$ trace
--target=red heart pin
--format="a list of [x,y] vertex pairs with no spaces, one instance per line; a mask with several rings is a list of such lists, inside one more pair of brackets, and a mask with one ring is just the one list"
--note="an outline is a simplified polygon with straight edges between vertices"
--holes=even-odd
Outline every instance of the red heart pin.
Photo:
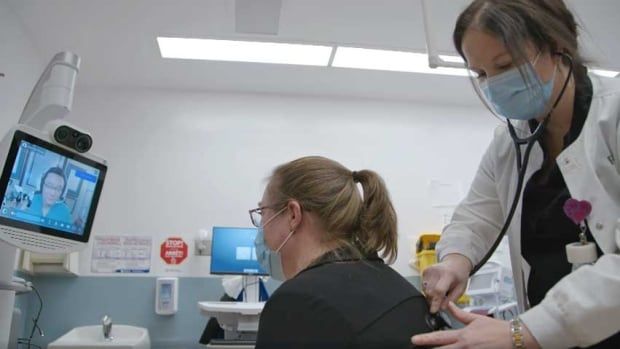
[[581,201],[571,198],[564,203],[563,209],[566,215],[577,225],[584,221],[588,217],[591,212],[592,208],[591,204],[587,201]]

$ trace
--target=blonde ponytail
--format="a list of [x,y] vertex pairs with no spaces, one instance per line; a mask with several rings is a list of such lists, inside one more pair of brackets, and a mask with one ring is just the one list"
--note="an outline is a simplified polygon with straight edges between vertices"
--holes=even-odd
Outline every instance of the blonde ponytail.
[[397,217],[384,182],[378,174],[373,171],[367,170],[354,172],[354,179],[360,183],[363,189],[363,208],[361,214],[360,226],[358,231],[356,237],[363,252],[368,253],[376,251],[382,251],[382,257],[387,259],[390,263],[394,261],[397,255]]
[[[297,200],[304,210],[316,213],[323,224],[327,233],[325,239],[330,242],[334,241],[344,246],[353,247],[364,256],[369,256],[379,252],[390,264],[395,260],[397,253],[397,228],[396,215],[383,180],[375,172],[367,170],[352,172],[338,162],[322,157],[313,156],[301,158],[282,165],[275,169],[269,185],[271,193],[276,202],[283,203],[292,199]],[[357,186],[357,181],[362,186],[363,198]]]

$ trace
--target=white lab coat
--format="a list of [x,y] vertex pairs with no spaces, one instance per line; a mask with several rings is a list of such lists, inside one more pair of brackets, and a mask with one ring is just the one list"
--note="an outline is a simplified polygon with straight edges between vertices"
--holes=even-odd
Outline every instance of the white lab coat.
[[[512,267],[519,307],[522,313],[521,318],[543,348],[563,348],[592,345],[620,331],[620,97],[620,82],[616,79],[599,79],[591,77],[593,85],[593,97],[588,116],[579,137],[557,157],[557,162],[572,197],[579,200],[588,200],[592,205],[592,212],[588,218],[588,223],[594,238],[604,253],[593,266],[584,266],[560,280],[548,293],[539,305],[528,310],[525,286],[529,272],[529,267],[521,254],[521,201],[518,206],[510,228],[508,232]],[[451,222],[444,230],[437,248],[439,259],[451,253],[459,253],[469,258],[475,266],[489,249],[499,233],[512,202],[517,184],[516,153],[506,126],[501,126],[496,130],[494,138],[484,155],[468,195],[457,207]],[[541,167],[543,159],[542,149],[537,143],[532,150],[525,183]],[[526,122],[515,124],[521,137],[531,134]]]

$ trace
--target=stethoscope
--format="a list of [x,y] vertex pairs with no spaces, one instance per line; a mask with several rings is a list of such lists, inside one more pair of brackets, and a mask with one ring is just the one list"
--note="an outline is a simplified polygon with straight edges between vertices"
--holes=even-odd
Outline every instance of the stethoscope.
[[[573,72],[573,61],[571,56],[566,53],[557,52],[557,54],[562,56],[569,60],[569,72],[558,97],[549,111],[543,122],[539,124],[532,134],[524,138],[520,138],[511,122],[507,118],[507,125],[516,153],[516,162],[518,175],[517,188],[508,214],[498,236],[489,250],[481,260],[470,272],[470,277],[474,275],[490,258],[498,247],[510,226],[520,199],[531,151],[538,140],[540,140],[549,121],[551,114],[556,108],[563,96],[567,87]],[[452,327],[441,311],[435,314],[429,314],[425,319],[427,324],[433,331]],[[522,154],[522,148],[525,144],[525,150]]]
[[[489,250],[477,265],[470,271],[470,276],[474,275],[489,259],[498,247],[506,233],[511,223],[520,199],[531,151],[536,142],[540,140],[549,121],[551,114],[556,108],[563,96],[567,87],[573,72],[573,59],[569,54],[562,52],[555,53],[569,60],[569,71],[559,95],[544,120],[537,127],[532,134],[524,138],[520,138],[511,122],[507,118],[507,126],[515,148],[516,154],[516,162],[518,175],[517,188],[510,209],[503,226],[498,236]],[[522,155],[521,147],[525,144],[525,151]]]

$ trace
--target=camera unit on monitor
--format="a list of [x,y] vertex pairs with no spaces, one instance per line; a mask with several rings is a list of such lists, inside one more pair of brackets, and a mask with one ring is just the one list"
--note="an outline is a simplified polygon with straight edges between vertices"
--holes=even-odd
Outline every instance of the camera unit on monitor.
[[54,140],[59,143],[72,149],[80,153],[84,153],[90,150],[92,146],[92,137],[88,134],[82,132],[67,125],[61,125],[54,130]]

